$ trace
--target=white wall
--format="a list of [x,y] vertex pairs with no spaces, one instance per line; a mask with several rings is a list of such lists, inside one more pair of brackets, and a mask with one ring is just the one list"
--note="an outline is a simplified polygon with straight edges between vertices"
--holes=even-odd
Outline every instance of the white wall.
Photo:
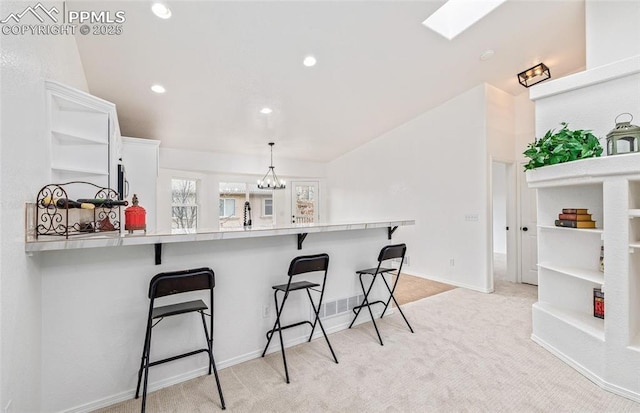
[[636,0],[587,0],[585,6],[586,32],[586,51],[587,69],[591,69],[636,55],[640,55],[640,2]]
[[[327,165],[327,185],[329,192],[329,215],[332,220],[400,218],[416,219],[416,226],[399,229],[394,236],[394,242],[407,242],[410,261],[407,272],[483,291],[489,291],[487,270],[488,222],[488,174],[485,114],[486,106],[485,85],[480,85],[343,156]],[[478,221],[464,221],[467,214],[478,215]]]
[[[48,294],[41,286],[41,271],[38,257],[28,257],[24,251],[24,202],[33,202],[38,190],[49,181],[47,150],[36,150],[45,144],[45,102],[44,79],[52,79],[86,91],[87,85],[74,38],[70,36],[3,36],[1,38],[2,58],[0,98],[2,107],[1,130],[0,187],[2,191],[0,220],[2,231],[0,250],[0,319],[1,355],[0,361],[1,391],[0,408],[4,408],[12,400],[11,412],[36,412],[41,410],[42,366],[49,361],[41,357],[41,299]],[[24,9],[24,2],[0,2],[0,16]]]
[[[514,97],[515,134],[514,149],[514,159],[520,163],[525,162],[526,158],[523,154],[528,144],[535,141],[535,103],[529,99],[529,92],[528,90]],[[522,170],[520,166],[517,169]]]
[[515,105],[513,96],[505,92],[485,83],[486,93],[486,122],[487,146],[488,152],[492,159],[503,161],[514,161],[515,135]]
[[138,198],[140,206],[146,209],[146,227],[148,232],[154,232],[156,229],[156,219],[157,213],[156,202],[157,198],[156,189],[159,169],[158,164],[158,149],[160,142],[155,140],[126,137],[122,137],[122,145],[121,152],[123,165],[125,166],[126,178],[128,185],[128,195],[126,198],[131,202],[133,195],[136,194]]
[[493,225],[493,253],[507,254],[507,235],[506,231],[507,221],[507,182],[506,167],[504,163],[498,162],[493,162],[492,169],[492,185]]

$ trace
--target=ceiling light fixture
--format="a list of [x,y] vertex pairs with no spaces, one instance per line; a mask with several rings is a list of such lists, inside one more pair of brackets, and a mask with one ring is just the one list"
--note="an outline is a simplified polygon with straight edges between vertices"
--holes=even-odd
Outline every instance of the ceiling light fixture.
[[311,56],[306,56],[303,61],[304,66],[309,67],[315,66],[317,62],[316,58],[315,57],[310,55]]
[[162,94],[166,92],[166,90],[163,86],[158,84],[155,84],[151,86],[151,90],[154,92],[158,94]]
[[265,115],[268,114],[272,113],[272,109],[268,107],[265,107],[260,110],[260,113],[265,114]]
[[153,13],[158,17],[163,19],[167,19],[171,17],[172,16],[172,12],[171,11],[165,4],[161,3],[154,3],[151,8]]
[[539,64],[528,69],[522,72],[517,75],[519,83],[528,89],[531,86],[546,80],[550,78],[551,76],[549,68],[543,63],[539,63]]
[[274,141],[269,143],[271,154],[271,163],[267,172],[262,179],[257,181],[258,188],[263,189],[285,189],[286,185],[284,180],[279,180],[274,170],[273,161],[273,151]]
[[485,0],[481,1],[473,0],[449,0],[425,20],[421,23],[449,40],[453,39],[492,11],[507,0]]

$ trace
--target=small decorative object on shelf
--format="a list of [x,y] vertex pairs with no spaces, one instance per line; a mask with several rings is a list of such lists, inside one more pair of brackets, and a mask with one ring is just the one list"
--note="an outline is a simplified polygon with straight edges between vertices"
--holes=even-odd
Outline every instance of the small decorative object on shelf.
[[600,252],[599,265],[600,263],[599,268],[601,272],[604,272],[604,246],[601,246]]
[[600,156],[603,150],[597,137],[592,134],[590,130],[568,130],[568,123],[562,122],[562,129],[557,132],[550,130],[541,138],[534,142],[528,145],[526,151],[522,153],[531,160],[525,166],[525,170],[587,158]]
[[[607,134],[607,155],[612,155],[636,152],[640,152],[640,127],[632,124],[633,116],[629,113],[622,113],[615,118],[615,128]],[[630,115],[630,120],[626,122],[618,122],[618,118],[624,115]]]
[[142,207],[138,205],[138,201],[137,194],[134,194],[132,200],[132,206],[125,209],[125,228],[130,234],[137,230],[143,230],[146,234],[146,210]]
[[593,288],[593,313],[594,317],[604,319],[605,317],[605,304],[604,293],[601,288]]
[[588,213],[588,209],[578,208],[566,208],[558,215],[558,218],[555,222],[555,226],[561,227],[574,228],[596,228],[596,222],[591,219],[591,214]]
[[[35,227],[35,234],[36,238],[41,235],[54,235],[69,238],[69,236],[96,232],[115,231],[120,230],[120,206],[123,201],[119,200],[117,192],[112,189],[101,187],[90,182],[72,181],[67,183],[46,185],[39,191],[36,198]],[[72,192],[79,192],[94,196],[90,199],[71,199],[68,194]]]

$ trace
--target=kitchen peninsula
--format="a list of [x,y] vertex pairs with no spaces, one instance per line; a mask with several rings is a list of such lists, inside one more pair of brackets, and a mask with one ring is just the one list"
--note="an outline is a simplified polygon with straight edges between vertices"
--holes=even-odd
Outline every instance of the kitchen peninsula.
[[[26,240],[25,250],[33,264],[42,269],[42,340],[43,380],[47,381],[50,393],[46,397],[53,412],[71,404],[82,410],[82,400],[104,400],[85,407],[93,409],[133,397],[144,336],[150,279],[157,273],[199,267],[211,267],[215,273],[214,345],[218,367],[222,369],[259,356],[265,344],[265,332],[271,328],[276,317],[271,286],[286,281],[289,261],[296,256],[327,252],[330,256],[329,271],[321,315],[328,333],[346,329],[352,317],[351,308],[362,299],[355,269],[373,265],[382,246],[401,241],[405,233],[413,230],[414,220],[389,220],[384,221],[323,224],[303,224],[245,229],[203,230],[191,234],[143,233],[63,237],[42,237]],[[202,341],[200,319],[166,319],[154,332],[154,357],[192,349]],[[206,354],[155,367],[150,391],[206,374]],[[306,298],[291,296],[284,322],[305,317],[312,312]],[[289,346],[306,341],[308,329],[301,327],[285,332],[285,345]],[[155,265],[153,245],[163,244],[161,265]],[[334,349],[339,358],[341,346],[337,343]],[[308,234],[298,251],[298,240]],[[364,332],[376,335],[373,329]]]

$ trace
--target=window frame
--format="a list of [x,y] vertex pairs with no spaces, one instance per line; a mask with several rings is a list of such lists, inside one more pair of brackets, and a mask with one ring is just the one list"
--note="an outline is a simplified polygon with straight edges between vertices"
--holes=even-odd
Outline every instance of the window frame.
[[[262,198],[262,217],[273,217],[273,197],[264,197],[266,198]],[[271,210],[271,214],[267,214],[266,212],[267,204],[266,206],[268,200],[271,204],[270,206]]]
[[[226,212],[226,207],[227,201],[233,201],[233,209],[232,214],[228,215],[220,215],[220,210],[218,210],[219,219],[224,219],[235,218],[236,216],[236,210],[237,208],[236,203],[236,199],[231,197],[219,197],[219,201],[223,202],[223,207],[224,211],[222,212]],[[220,208],[220,204],[219,202],[219,206]]]
[[[198,229],[198,225],[200,220],[200,215],[201,211],[199,202],[200,198],[201,183],[199,179],[194,177],[172,176],[171,179],[171,231],[176,233],[193,231]],[[184,202],[178,203],[174,202],[174,197],[173,193],[174,181],[190,181],[194,183],[194,202]],[[182,227],[174,228],[173,226],[175,222],[174,212],[174,208],[195,208],[195,214],[194,225],[191,227]]]

